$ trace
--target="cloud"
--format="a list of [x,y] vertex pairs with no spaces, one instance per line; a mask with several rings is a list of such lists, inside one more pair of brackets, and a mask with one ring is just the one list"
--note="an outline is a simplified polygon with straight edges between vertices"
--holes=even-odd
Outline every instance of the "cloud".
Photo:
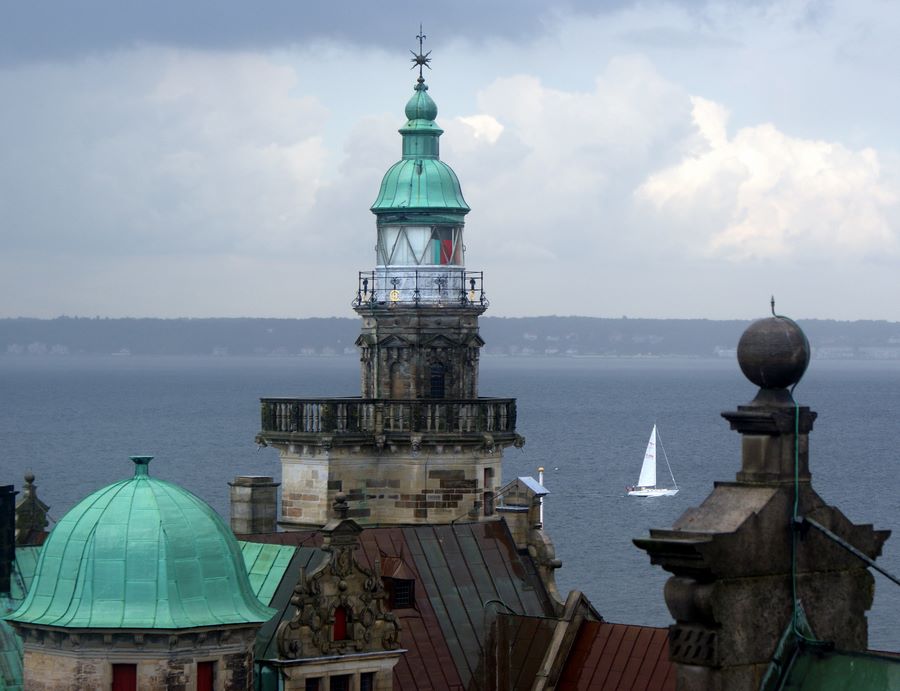
[[136,52],[69,65],[38,65],[0,72],[0,87],[15,106],[0,113],[0,141],[7,163],[0,167],[0,211],[3,215],[3,242],[7,250],[53,249],[75,253],[115,255],[141,253],[177,254],[210,251],[279,251],[302,244],[301,226],[314,206],[325,173],[327,154],[321,135],[328,112],[315,97],[295,93],[301,80],[294,69],[265,56],[237,53],[215,54],[148,48]]
[[650,175],[635,193],[637,198],[652,205],[667,218],[676,217],[683,228],[700,234],[701,248],[707,255],[736,261],[803,256],[838,260],[897,253],[896,207],[900,190],[883,172],[877,152],[870,148],[854,151],[838,143],[790,137],[769,123],[740,129],[730,139],[727,134],[727,110],[720,105],[695,96],[692,117],[698,137],[697,148],[677,164]]
[[669,139],[687,134],[688,98],[679,88],[663,79],[646,60],[629,56],[612,59],[587,91],[567,91],[549,86],[533,75],[520,75],[497,79],[478,93],[479,113],[447,124],[443,157],[456,168],[473,211],[472,232],[489,240],[483,260],[559,261],[596,256],[598,261],[606,246],[618,246],[621,215],[625,212],[621,201],[642,178],[649,160],[655,161]]
[[462,116],[457,118],[459,122],[471,128],[471,134],[477,140],[484,140],[490,144],[495,144],[502,133],[504,128],[495,118],[489,115],[480,114],[464,117]]

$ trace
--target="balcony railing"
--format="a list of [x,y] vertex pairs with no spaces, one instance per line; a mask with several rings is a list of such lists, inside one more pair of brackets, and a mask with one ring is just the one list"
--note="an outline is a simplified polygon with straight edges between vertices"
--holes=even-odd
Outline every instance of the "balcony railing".
[[372,399],[350,398],[308,399],[266,398],[261,400],[261,435],[265,440],[291,439],[308,435],[329,435],[336,439],[341,437],[356,438],[374,435],[405,435],[409,434],[467,436],[480,437],[488,433],[501,441],[506,437],[515,438],[516,412],[516,399],[485,398],[456,400],[444,399]]
[[383,267],[367,272],[359,272],[358,289],[353,302],[354,306],[401,303],[419,305],[455,305],[488,307],[488,302],[484,289],[483,272],[467,271],[460,267],[448,266],[420,269],[397,267]]

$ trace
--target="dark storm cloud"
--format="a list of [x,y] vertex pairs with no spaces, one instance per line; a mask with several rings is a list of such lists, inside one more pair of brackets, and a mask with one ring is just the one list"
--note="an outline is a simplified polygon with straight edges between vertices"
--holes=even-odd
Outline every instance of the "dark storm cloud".
[[625,5],[625,0],[574,0],[549,6],[544,0],[462,0],[426,4],[409,1],[382,3],[363,1],[324,3],[293,0],[271,0],[256,3],[234,0],[159,0],[151,3],[98,0],[59,2],[5,2],[0,19],[0,59],[7,64],[35,60],[63,60],[130,47],[138,42],[204,49],[255,49],[319,39],[345,40],[355,44],[396,47],[399,43],[412,45],[420,22],[442,40],[463,36],[477,41],[489,37],[523,38],[540,32],[543,25],[558,13],[610,11]]

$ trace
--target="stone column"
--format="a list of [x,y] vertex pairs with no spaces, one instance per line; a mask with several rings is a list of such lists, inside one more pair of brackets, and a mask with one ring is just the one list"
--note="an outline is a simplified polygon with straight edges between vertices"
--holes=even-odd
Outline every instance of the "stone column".
[[687,510],[670,530],[651,529],[649,537],[634,540],[635,544],[649,553],[651,561],[673,574],[665,586],[665,600],[675,623],[669,627],[670,657],[677,666],[677,685],[680,690],[708,689],[725,690],[758,689],[782,635],[791,625],[796,597],[816,637],[846,652],[867,650],[867,610],[871,607],[875,583],[865,564],[819,532],[803,528],[803,517],[817,521],[871,558],[877,557],[890,531],[875,531],[871,525],[854,525],[839,510],[827,504],[811,486],[808,439],[816,414],[806,407],[797,406],[789,389],[802,377],[809,360],[809,346],[803,333],[791,319],[775,317],[754,322],[742,336],[737,353],[742,371],[761,390],[752,403],[722,414],[742,437],[741,467],[734,482],[718,482],[701,506]]

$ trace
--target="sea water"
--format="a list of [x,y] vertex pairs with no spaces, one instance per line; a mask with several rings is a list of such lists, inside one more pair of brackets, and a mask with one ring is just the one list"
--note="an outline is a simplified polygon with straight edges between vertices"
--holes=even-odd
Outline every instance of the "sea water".
[[[671,622],[661,594],[667,575],[630,542],[653,527],[668,528],[685,509],[700,504],[717,480],[733,480],[740,464],[740,438],[718,414],[750,401],[756,393],[732,360],[483,357],[480,395],[518,398],[518,431],[528,439],[524,449],[505,451],[503,479],[545,471],[545,524],[564,566],[556,575],[561,592],[580,588],[608,621],[663,626]],[[359,395],[358,361],[354,358],[116,357],[26,357],[0,356],[0,483],[21,485],[24,472],[34,472],[39,495],[56,519],[91,491],[133,473],[128,455],[154,455],[150,473],[186,486],[228,516],[228,482],[237,474],[280,475],[277,453],[253,443],[259,426],[259,398],[273,396],[322,397]],[[900,479],[896,438],[900,405],[900,362],[813,362],[794,397],[819,413],[810,441],[810,464],[815,490],[855,522],[873,523],[877,529],[900,529]],[[676,496],[651,499],[627,498],[624,487],[636,481],[647,440],[655,422],[680,490]],[[870,647],[900,651],[900,588],[876,573],[875,605],[870,613]],[[887,542],[879,565],[900,575],[900,534]],[[661,485],[668,473],[660,450],[658,469]]]

